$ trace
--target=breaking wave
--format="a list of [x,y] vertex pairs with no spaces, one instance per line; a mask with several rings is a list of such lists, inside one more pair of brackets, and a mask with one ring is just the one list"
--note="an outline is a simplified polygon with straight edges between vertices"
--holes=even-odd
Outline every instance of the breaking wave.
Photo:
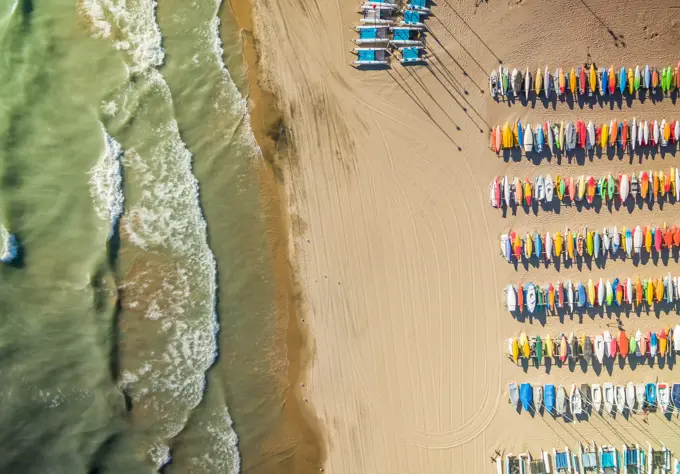
[[[126,130],[125,152],[107,133],[105,151],[91,174],[98,216],[113,221],[122,209],[121,164],[126,183],[125,211],[120,220],[121,232],[125,240],[137,247],[135,269],[126,275],[120,288],[125,292],[125,310],[143,315],[142,330],[136,337],[142,340],[126,359],[119,383],[145,415],[153,418],[153,430],[159,434],[148,450],[149,457],[160,467],[170,461],[170,442],[186,425],[190,412],[201,402],[205,387],[205,373],[217,357],[216,262],[207,242],[207,228],[199,202],[198,183],[192,172],[192,156],[182,139],[173,113],[171,92],[162,75],[156,68],[163,63],[162,36],[155,17],[156,2],[152,0],[82,0],[81,13],[90,23],[93,36],[111,39],[115,48],[126,53],[128,69],[136,78],[124,86],[117,97],[102,104],[103,113],[114,123],[134,124],[132,132]],[[239,468],[237,441],[226,406],[203,428],[212,435],[204,456],[190,461],[224,467],[220,472],[237,472]],[[232,95],[230,103],[247,113],[246,102],[236,101]],[[107,125],[111,134],[116,135],[115,129]]]

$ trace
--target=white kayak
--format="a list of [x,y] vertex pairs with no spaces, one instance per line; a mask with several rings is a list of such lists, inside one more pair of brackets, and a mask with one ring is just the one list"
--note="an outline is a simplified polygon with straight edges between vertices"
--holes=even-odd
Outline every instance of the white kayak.
[[631,129],[631,148],[633,151],[635,150],[637,134],[637,127],[636,118],[634,118],[632,122]]
[[641,383],[635,386],[635,392],[636,402],[638,409],[642,410],[644,408],[645,398],[645,384]]
[[532,283],[528,283],[526,287],[525,302],[530,313],[533,313],[536,307],[536,291],[535,287]]
[[632,279],[628,278],[626,282],[626,295],[628,305],[633,303],[633,292]]
[[607,382],[603,384],[603,394],[605,410],[608,412],[613,413],[614,409],[614,387],[611,382]]
[[524,132],[523,143],[525,151],[525,152],[529,153],[533,151],[533,144],[534,140],[533,133],[531,129],[531,125],[527,123],[527,125]]
[[633,383],[632,382],[628,382],[626,386],[626,404],[628,408],[630,413],[634,412],[635,408],[635,387]]
[[641,227],[638,225],[635,229],[633,235],[633,246],[636,254],[641,252],[642,244],[642,239],[643,239]]
[[587,129],[587,147],[588,149],[592,148],[596,146],[596,134],[594,125],[592,121],[591,120],[588,124]]
[[625,406],[625,387],[621,385],[617,385],[615,388],[615,402],[618,413],[623,413]]
[[657,385],[657,401],[658,405],[663,413],[667,412],[670,406],[670,387],[668,383],[659,382]]
[[598,306],[602,307],[604,302],[605,296],[605,289],[604,285],[603,280],[601,277],[598,282],[597,295],[597,300]]
[[607,357],[611,357],[612,355],[610,350],[612,338],[611,334],[608,330],[603,333],[603,337],[605,346],[605,354]]
[[602,395],[602,389],[600,384],[592,384],[591,388],[592,392],[592,405],[594,413],[599,413],[601,409],[603,396]]
[[604,337],[600,334],[595,336],[594,349],[595,356],[599,363],[602,364],[604,358],[605,348]]
[[550,175],[547,175],[545,179],[544,185],[545,193],[545,201],[548,202],[552,202],[554,194],[554,186],[553,181]]
[[606,227],[603,230],[603,242],[604,252],[605,254],[610,251],[611,241],[610,234]]
[[527,68],[524,79],[525,79],[525,98],[527,101],[529,96],[529,92],[531,89],[531,74],[528,68]]
[[571,413],[574,415],[578,415],[582,414],[582,399],[581,392],[579,388],[576,384],[572,384],[570,393],[570,397]]
[[566,283],[567,293],[567,298],[570,310],[570,312],[573,312],[574,304],[574,289],[572,284],[570,280],[569,279]]
[[507,207],[511,206],[511,200],[510,202],[511,197],[510,182],[507,176],[504,176],[502,185],[503,193],[503,198]]
[[620,196],[621,202],[625,202],[628,197],[629,191],[629,179],[627,174],[623,174],[621,175],[620,184]]
[[674,329],[673,332],[673,341],[674,349],[676,352],[680,352],[680,324],[677,324]]
[[546,233],[545,242],[545,249],[546,261],[550,261],[552,253],[553,240],[549,232]]
[[509,284],[506,288],[506,307],[508,311],[512,312],[517,309],[517,295],[513,286],[513,285]]
[[535,179],[534,192],[534,197],[537,201],[541,201],[545,200],[545,181],[544,176],[540,175]]

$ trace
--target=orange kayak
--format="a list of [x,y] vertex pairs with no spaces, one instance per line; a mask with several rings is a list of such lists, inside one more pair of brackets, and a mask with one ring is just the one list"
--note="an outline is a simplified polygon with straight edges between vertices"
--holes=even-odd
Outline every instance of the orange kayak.
[[647,173],[648,172],[643,172],[641,175],[640,181],[641,195],[643,199],[647,197],[648,190],[649,186],[649,177]]
[[659,75],[657,70],[655,68],[652,73],[652,81],[651,79],[652,84],[652,88],[656,89],[658,87],[659,83]]
[[639,305],[642,303],[643,297],[643,289],[642,284],[637,276],[636,281],[635,294],[636,304]]
[[622,357],[624,358],[627,356],[629,347],[629,341],[625,332],[626,331],[620,331],[618,341],[619,351]]
[[618,133],[618,122],[617,120],[613,120],[610,125],[610,146],[614,146],[615,145]]
[[677,227],[675,230],[673,237],[674,245],[676,246],[680,246],[680,227]]
[[667,230],[666,225],[664,222],[663,237],[665,247],[670,249],[673,245],[673,240],[674,228],[668,229]]
[[653,195],[655,199],[657,199],[659,191],[659,177],[657,172],[653,172]]
[[518,307],[520,312],[522,312],[524,307],[524,297],[523,286],[520,281],[518,284],[517,296],[518,294]]

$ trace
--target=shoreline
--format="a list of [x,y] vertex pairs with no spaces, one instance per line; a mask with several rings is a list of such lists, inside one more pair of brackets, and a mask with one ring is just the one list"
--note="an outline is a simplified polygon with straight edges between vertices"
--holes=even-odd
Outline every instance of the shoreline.
[[[242,38],[248,90],[247,98],[252,130],[261,151],[264,162],[255,165],[260,189],[260,199],[268,231],[267,241],[271,252],[271,261],[275,284],[276,328],[274,347],[270,352],[276,360],[285,352],[286,361],[272,360],[272,368],[281,384],[282,402],[278,429],[268,438],[265,446],[260,447],[260,458],[250,472],[272,472],[273,466],[263,458],[270,457],[276,464],[276,472],[301,474],[321,471],[324,458],[324,440],[319,420],[306,402],[300,389],[308,378],[308,371],[312,356],[310,336],[298,323],[303,314],[301,290],[296,280],[295,271],[289,253],[290,225],[283,171],[279,165],[282,155],[289,155],[293,152],[286,140],[283,115],[278,106],[278,99],[273,93],[262,86],[263,76],[258,48],[258,39],[254,29],[252,0],[239,2],[228,0],[225,6],[229,8]],[[282,459],[274,460],[279,454],[283,455]]]

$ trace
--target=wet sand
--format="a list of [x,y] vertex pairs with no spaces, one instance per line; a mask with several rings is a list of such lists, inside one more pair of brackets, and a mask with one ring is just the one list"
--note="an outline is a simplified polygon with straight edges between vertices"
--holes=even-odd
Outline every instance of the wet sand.
[[261,73],[258,60],[258,45],[252,22],[252,5],[248,2],[233,0],[224,7],[229,7],[241,32],[247,69],[248,97],[252,128],[262,152],[263,160],[254,164],[258,172],[263,213],[266,219],[276,295],[276,323],[274,339],[270,347],[265,348],[270,364],[269,378],[277,385],[264,403],[245,423],[264,424],[266,429],[239,428],[237,422],[244,473],[307,473],[318,472],[322,464],[323,440],[316,416],[306,404],[300,389],[306,380],[306,370],[311,357],[311,348],[307,333],[299,324],[301,318],[300,293],[289,257],[289,237],[290,219],[286,205],[282,167],[289,158],[291,151],[286,140],[283,117],[277,107],[277,98],[268,90]]

